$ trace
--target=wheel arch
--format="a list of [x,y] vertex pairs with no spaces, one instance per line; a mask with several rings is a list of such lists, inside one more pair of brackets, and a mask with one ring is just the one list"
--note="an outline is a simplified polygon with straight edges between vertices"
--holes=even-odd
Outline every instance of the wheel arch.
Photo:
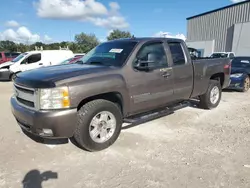
[[210,77],[210,80],[216,80],[220,82],[221,87],[223,87],[225,79],[225,74],[222,72],[214,74]]
[[78,104],[77,109],[78,110],[85,104],[91,101],[99,99],[103,99],[114,103],[118,105],[121,110],[122,114],[124,114],[124,102],[122,94],[118,92],[106,92],[108,93],[104,93],[88,97],[84,99]]

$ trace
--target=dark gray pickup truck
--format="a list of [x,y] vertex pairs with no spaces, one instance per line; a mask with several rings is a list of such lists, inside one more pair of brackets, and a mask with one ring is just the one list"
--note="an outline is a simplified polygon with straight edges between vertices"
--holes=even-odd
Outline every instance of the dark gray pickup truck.
[[231,63],[229,59],[213,59],[192,61],[185,42],[178,39],[156,38],[131,38],[111,41],[100,44],[87,54],[76,64],[46,67],[24,72],[17,75],[14,81],[14,94],[11,99],[12,111],[18,123],[24,131],[41,137],[54,139],[63,138],[73,138],[81,147],[90,151],[97,151],[105,149],[114,143],[120,134],[123,122],[135,123],[141,117],[161,109],[195,97],[199,97],[201,107],[207,109],[216,108],[220,101],[222,89],[228,87],[230,80]]

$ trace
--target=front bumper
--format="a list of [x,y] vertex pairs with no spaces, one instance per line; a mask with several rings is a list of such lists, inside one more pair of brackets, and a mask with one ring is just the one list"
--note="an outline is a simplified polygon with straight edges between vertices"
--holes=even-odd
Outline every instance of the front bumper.
[[[54,139],[61,138],[69,138],[73,136],[75,129],[77,120],[77,109],[58,110],[44,111],[37,111],[29,109],[24,107],[18,103],[15,97],[11,97],[11,106],[12,112],[17,121],[21,128],[30,133],[37,136],[45,138],[50,138]],[[48,134],[48,130],[52,132]]]
[[9,70],[3,71],[0,69],[0,80],[10,80],[10,78],[11,72]]
[[240,90],[244,88],[244,77],[241,77],[237,78],[231,77],[231,81],[229,87],[228,85],[227,89],[231,89]]

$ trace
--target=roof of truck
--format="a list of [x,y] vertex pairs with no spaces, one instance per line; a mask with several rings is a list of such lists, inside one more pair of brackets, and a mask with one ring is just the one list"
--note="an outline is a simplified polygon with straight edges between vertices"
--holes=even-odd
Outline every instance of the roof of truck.
[[120,41],[130,41],[143,42],[153,40],[161,40],[163,39],[168,41],[183,42],[183,40],[182,39],[174,38],[157,37],[142,37],[136,38],[138,37],[134,37],[130,38],[123,38],[110,41],[107,42]]

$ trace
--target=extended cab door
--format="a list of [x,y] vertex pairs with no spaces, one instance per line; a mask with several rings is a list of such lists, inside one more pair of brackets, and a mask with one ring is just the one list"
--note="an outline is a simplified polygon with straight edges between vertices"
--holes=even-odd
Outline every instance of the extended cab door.
[[171,53],[172,59],[172,65],[174,80],[174,92],[175,100],[180,100],[189,99],[190,96],[193,90],[193,66],[190,58],[188,58],[187,54],[189,54],[189,53],[186,47],[182,42],[174,41],[169,41],[168,44]]
[[[136,55],[132,65],[134,72],[128,75],[128,84],[131,96],[132,101],[131,108],[131,113],[138,113],[152,109],[158,108],[169,102],[173,100],[173,78],[172,69],[169,65],[165,47],[162,41],[151,41],[143,44]],[[146,64],[150,65],[150,70],[143,70],[143,68],[138,68],[138,64],[141,62],[146,62]]]
[[42,66],[41,59],[41,53],[36,53],[38,54],[33,54],[28,57],[22,61],[20,67],[20,71],[24,71],[33,69],[38,68]]

